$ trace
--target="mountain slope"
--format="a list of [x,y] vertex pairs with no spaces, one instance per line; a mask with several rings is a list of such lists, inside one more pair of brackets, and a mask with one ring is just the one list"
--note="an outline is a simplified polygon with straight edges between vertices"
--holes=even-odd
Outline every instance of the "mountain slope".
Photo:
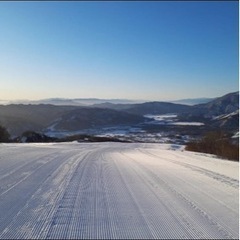
[[114,110],[108,109],[89,108],[83,107],[69,106],[39,105],[12,105],[0,106],[0,124],[7,128],[7,129],[12,136],[16,136],[20,135],[25,131],[42,131],[54,125],[55,129],[74,130],[79,130],[87,128],[117,125],[135,124],[144,121],[144,118],[140,116],[135,116],[131,114],[124,112],[119,112]]
[[238,129],[239,125],[239,110],[238,110],[228,114],[224,114],[213,118],[212,121],[212,125],[215,126],[226,129]]
[[145,103],[132,105],[131,107],[123,111],[139,115],[152,114],[156,114],[175,113],[180,113],[185,111],[190,110],[191,107],[186,105],[170,103],[166,102],[147,102]]
[[194,106],[188,111],[182,113],[178,116],[180,120],[185,121],[193,120],[197,120],[204,122],[210,126],[220,130],[220,129],[235,132],[239,129],[239,92],[234,92],[225,95],[221,97],[217,98],[210,102],[205,104],[199,104]]
[[28,130],[39,131],[46,127],[62,115],[62,114],[74,109],[77,107],[66,106],[62,106],[46,105],[42,104],[38,105],[30,105],[16,104],[14,105],[0,105],[0,124],[7,128],[10,134],[15,136],[19,135],[23,132]]
[[62,115],[61,119],[54,123],[54,130],[62,130],[75,131],[90,128],[101,127],[112,126],[127,125],[139,123],[145,121],[144,117],[131,114],[123,112],[116,111],[111,109],[89,108],[83,108],[74,110]]
[[102,108],[112,109],[120,111],[128,112],[129,113],[144,116],[142,115],[149,114],[158,114],[173,113],[177,113],[185,111],[190,110],[191,107],[186,105],[166,102],[149,102],[134,104],[115,104],[107,102],[106,103],[98,104],[93,105],[93,107]]
[[194,105],[192,113],[195,114],[204,114],[205,117],[210,117],[217,116],[223,114],[228,114],[233,112],[239,109],[239,92],[234,92],[225,95],[221,97],[217,98],[212,101],[208,103],[204,104]]

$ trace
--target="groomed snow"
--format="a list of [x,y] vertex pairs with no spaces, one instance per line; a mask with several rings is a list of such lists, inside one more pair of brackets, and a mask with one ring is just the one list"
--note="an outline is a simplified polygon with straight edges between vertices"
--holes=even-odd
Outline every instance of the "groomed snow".
[[238,163],[220,159],[210,155],[184,151],[184,147],[178,145],[135,143],[72,143],[33,144],[0,144],[0,239],[131,239],[239,239],[239,203],[238,192],[239,188]]

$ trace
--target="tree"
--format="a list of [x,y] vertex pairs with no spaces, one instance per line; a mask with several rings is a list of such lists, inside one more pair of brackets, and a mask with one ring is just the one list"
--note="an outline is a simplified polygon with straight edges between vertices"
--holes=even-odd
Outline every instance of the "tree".
[[232,160],[239,161],[239,144],[234,144],[232,143],[227,135],[220,131],[221,132],[210,132],[206,134],[203,138],[197,141],[193,141],[186,144],[186,150],[193,151],[202,152],[207,153],[214,154],[220,157]]
[[9,141],[10,135],[5,127],[4,127],[0,125],[0,142],[8,142]]

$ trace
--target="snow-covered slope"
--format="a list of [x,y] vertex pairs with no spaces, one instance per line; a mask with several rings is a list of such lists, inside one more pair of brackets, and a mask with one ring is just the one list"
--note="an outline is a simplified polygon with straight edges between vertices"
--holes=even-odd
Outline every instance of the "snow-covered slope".
[[0,144],[0,238],[4,239],[25,238],[50,239],[90,239],[124,239],[128,238],[133,239],[170,239],[195,238],[216,239],[239,238],[238,163],[225,160],[221,160],[209,155],[184,151],[182,147],[175,145],[147,144],[133,143],[129,144],[117,143],[53,143],[51,144]]

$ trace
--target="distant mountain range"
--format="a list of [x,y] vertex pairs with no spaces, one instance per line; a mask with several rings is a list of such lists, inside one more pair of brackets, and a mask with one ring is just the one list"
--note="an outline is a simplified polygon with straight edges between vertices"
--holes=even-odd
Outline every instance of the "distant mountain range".
[[[50,129],[60,131],[75,131],[93,128],[97,128],[117,126],[128,126],[136,124],[140,124],[150,120],[143,116],[149,114],[155,115],[160,114],[173,113],[177,114],[179,119],[183,121],[201,121],[208,125],[223,128],[238,130],[239,115],[237,111],[239,110],[239,92],[234,92],[215,99],[209,102],[191,106],[187,105],[167,102],[151,102],[137,103],[127,100],[110,100],[113,102],[97,99],[61,99],[57,98],[45,100],[40,104],[32,103],[0,105],[0,124],[7,128],[7,129],[12,136],[17,136],[28,130],[37,131],[41,132]],[[78,106],[84,102],[86,106]]]
[[192,105],[201,104],[207,103],[214,100],[216,98],[196,98],[192,99],[184,99],[172,101],[169,102],[173,103],[182,104],[188,105]]
[[0,104],[4,105],[15,104],[32,104],[36,105],[41,104],[48,104],[60,106],[87,106],[95,104],[99,104],[107,102],[115,104],[121,103],[124,104],[129,104],[145,102],[145,101],[138,100],[118,99],[108,99],[88,98],[76,98],[72,99],[64,98],[48,98],[50,99],[32,100],[9,100],[11,101],[5,100],[0,100]]
[[[32,104],[36,105],[41,104],[47,104],[63,106],[87,106],[97,104],[107,104],[105,103],[114,104],[134,104],[148,102],[150,101],[143,100],[139,100],[119,99],[108,99],[88,98],[76,98],[72,99],[64,98],[47,98],[49,99],[33,100],[26,100],[28,99],[22,100],[0,100],[0,105],[19,104]],[[210,102],[210,101],[214,99],[215,98],[195,98],[193,99],[185,99],[169,101],[168,102],[172,103],[188,105],[193,105]]]

